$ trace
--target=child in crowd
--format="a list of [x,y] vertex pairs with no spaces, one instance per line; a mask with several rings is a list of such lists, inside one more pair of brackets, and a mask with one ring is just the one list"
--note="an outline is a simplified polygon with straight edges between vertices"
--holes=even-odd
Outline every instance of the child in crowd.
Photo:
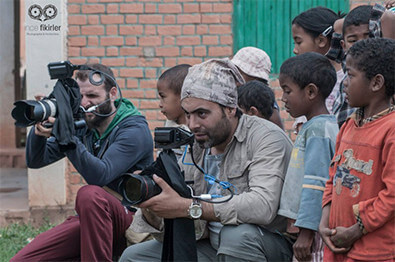
[[238,94],[238,105],[244,114],[253,115],[269,120],[273,113],[273,105],[275,101],[275,97],[273,92],[268,85],[256,80],[254,80],[246,83],[237,88]]
[[325,100],[330,93],[336,82],[336,72],[330,61],[323,55],[313,52],[309,52],[288,59],[281,65],[279,80],[283,93],[282,100],[287,111],[293,117],[306,116],[307,120],[303,125],[295,140],[294,147],[283,187],[278,214],[288,218],[289,224],[287,232],[290,236],[296,238],[293,248],[295,258],[300,261],[312,260],[317,261],[322,261],[323,242],[317,232],[321,216],[321,202],[325,184],[329,176],[328,171],[330,162],[334,154],[336,136],[338,132],[338,126],[334,115],[330,115],[325,104]]
[[[230,61],[237,66],[246,83],[247,82],[254,80],[260,81],[266,85],[269,86],[268,80],[271,69],[271,62],[270,58],[265,51],[255,47],[244,47],[239,50],[233,57]],[[272,103],[273,112],[269,120],[277,125],[282,129],[284,129],[283,126],[279,111],[279,106],[275,100],[273,104]]]
[[[188,73],[188,71],[191,66],[187,64],[182,64],[173,67],[165,71],[159,78],[157,82],[157,89],[160,100],[159,106],[162,114],[166,116],[167,119],[165,123],[165,127],[180,127],[184,129],[190,131],[187,125],[185,113],[181,106],[180,97],[181,89],[185,78]],[[182,156],[183,150],[179,150],[175,149],[174,151],[178,159]]]
[[[292,34],[294,41],[294,54],[299,55],[308,52],[316,52],[324,55],[327,54],[330,49],[332,37],[334,30],[334,22],[338,20],[344,15],[339,15],[330,9],[325,7],[314,7],[301,13],[294,18],[292,22]],[[330,60],[336,71],[337,75],[337,80],[332,89],[330,94],[326,99],[326,105],[329,112],[333,114],[333,104],[335,99],[338,95],[340,83],[345,75],[340,62],[335,60]],[[300,127],[307,119],[303,116],[296,119],[293,125],[296,133],[299,131]]]
[[[347,53],[348,49],[359,40],[369,38],[369,21],[372,9],[372,6],[366,5],[361,5],[351,10],[344,19],[342,32],[343,38],[341,42],[342,47],[345,53]],[[337,95],[333,104],[333,113],[336,115],[339,127],[346,121],[347,117],[353,113],[355,109],[349,106],[345,96],[344,89],[343,85],[341,84]]]
[[350,105],[359,109],[344,123],[337,138],[335,155],[330,166],[330,178],[326,184],[322,205],[323,209],[319,231],[327,247],[324,252],[324,261],[394,261],[395,231],[395,200],[394,196],[395,188],[395,106],[390,104],[390,99],[394,94],[395,78],[395,40],[379,38],[358,41],[349,49],[346,59],[346,67],[348,75],[344,82],[345,92]]

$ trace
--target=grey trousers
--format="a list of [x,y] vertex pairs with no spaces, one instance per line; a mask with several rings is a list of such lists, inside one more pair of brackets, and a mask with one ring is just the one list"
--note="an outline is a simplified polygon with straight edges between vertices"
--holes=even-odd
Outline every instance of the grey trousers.
[[[291,261],[292,257],[292,246],[281,234],[273,233],[256,225],[248,224],[243,224],[236,226],[224,226],[220,232],[219,247],[216,251],[211,245],[208,239],[201,240],[197,242],[197,247],[198,261],[276,261]],[[130,246],[124,251],[120,259],[121,262],[128,261],[161,261],[162,244],[158,241],[152,240]]]

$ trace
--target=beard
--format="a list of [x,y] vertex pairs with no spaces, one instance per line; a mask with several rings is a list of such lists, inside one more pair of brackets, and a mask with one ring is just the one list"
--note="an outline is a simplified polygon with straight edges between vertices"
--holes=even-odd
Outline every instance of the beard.
[[[94,115],[90,118],[89,119],[85,113],[85,120],[87,125],[89,129],[92,129],[100,127],[103,122],[107,119],[107,116],[100,116]],[[109,114],[113,111],[112,110],[111,100],[108,100],[108,101],[101,105],[97,108],[97,113],[102,114]],[[109,99],[109,95],[107,95],[106,99]]]
[[219,145],[223,143],[228,139],[231,134],[231,126],[230,122],[226,117],[224,114],[220,121],[218,121],[216,125],[212,128],[204,130],[205,129],[194,130],[194,133],[199,133],[204,134],[209,138],[206,140],[196,140],[200,147],[206,149]]

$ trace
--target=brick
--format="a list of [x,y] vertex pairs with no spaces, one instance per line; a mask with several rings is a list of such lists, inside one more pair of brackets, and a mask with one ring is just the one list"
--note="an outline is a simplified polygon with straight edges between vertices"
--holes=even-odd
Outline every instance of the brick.
[[76,47],[68,46],[68,56],[80,56],[80,52],[81,48],[80,47]]
[[212,14],[210,15],[202,15],[202,23],[211,24],[215,23],[219,23],[221,22],[220,15],[216,14]]
[[137,57],[130,57],[126,58],[126,66],[129,67],[135,67],[139,66],[139,58]]
[[220,22],[224,24],[228,23],[228,24],[232,23],[232,15],[230,14],[222,14],[224,15],[220,15]]
[[209,25],[209,33],[212,34],[230,34],[232,33],[231,26],[232,25]]
[[94,36],[90,36],[88,37],[88,41],[87,45],[90,46],[97,46],[99,45],[99,41],[98,37]]
[[146,25],[144,31],[146,36],[147,35],[157,35],[156,28],[156,26],[148,25]]
[[143,32],[143,26],[141,25],[132,25],[134,26],[126,25],[120,25],[119,29],[120,35],[141,35]]
[[192,15],[190,14],[181,14],[177,16],[177,23],[180,24],[197,24],[201,23],[201,15],[199,14]]
[[105,13],[105,5],[103,4],[86,4],[82,5],[82,13],[90,14],[99,13]]
[[87,59],[83,58],[71,58],[69,59],[71,63],[76,65],[80,64],[84,64],[87,63]]
[[78,176],[77,174],[73,175],[75,174],[69,176],[69,181],[70,183],[75,185],[76,184],[80,184],[82,181],[81,177],[78,173]]
[[177,64],[188,64],[193,65],[198,64],[203,62],[202,58],[188,58],[180,57],[182,58],[178,58]]
[[155,69],[147,69],[143,70],[145,71],[145,78],[147,79],[152,78],[156,79],[158,77],[156,76],[157,70]]
[[158,115],[157,111],[152,110],[148,110],[146,111],[145,112],[145,116],[147,120],[157,120],[158,116]]
[[165,46],[168,45],[175,45],[175,37],[171,37],[167,36],[168,37],[164,37],[163,42],[163,43]]
[[127,15],[125,19],[125,22],[128,24],[133,24],[137,23],[137,15]]
[[68,42],[70,46],[85,46],[87,42],[86,39],[86,37],[69,37]]
[[120,51],[120,55],[122,56],[127,55],[142,55],[142,48],[140,47],[121,47]]
[[162,15],[139,15],[139,23],[144,24],[162,24]]
[[125,79],[122,78],[122,79],[117,80],[118,86],[123,90],[125,87]]
[[183,12],[186,13],[198,13],[199,11],[199,4],[197,3],[188,3],[184,4]]
[[182,29],[182,33],[185,35],[195,35],[195,25],[184,25]]
[[165,15],[164,18],[164,24],[175,24],[176,22],[176,16],[174,15]]
[[[144,97],[147,98],[155,99],[159,98],[157,97],[157,93],[156,86],[157,82],[155,79],[154,83],[155,82],[154,86],[155,85],[154,89],[155,88],[154,90],[144,90]],[[151,81],[153,80],[148,80]],[[142,81],[144,81],[143,79]]]
[[110,2],[117,3],[125,1],[123,0],[98,0],[101,2],[106,2],[106,3]]
[[144,91],[142,90],[128,89],[124,89],[123,91],[122,89],[122,94],[124,98],[144,98]]
[[177,47],[157,47],[156,50],[156,55],[160,57],[160,56],[169,57],[179,56],[179,48]]
[[88,18],[88,24],[92,25],[96,25],[99,24],[99,16],[97,15],[89,15]]
[[128,37],[126,38],[125,39],[125,45],[132,46],[136,46],[137,44],[137,37]]
[[144,13],[144,5],[141,3],[132,3],[130,4],[120,4],[120,13],[129,13],[127,14],[136,13]]
[[157,46],[161,45],[161,37],[159,36],[151,36],[145,37],[143,36],[138,38],[138,45],[141,46]]
[[89,57],[87,64],[88,63],[92,64],[99,63],[100,63],[100,59],[96,57]]
[[102,24],[123,24],[124,20],[124,16],[120,15],[101,15],[100,19]]
[[120,77],[127,77],[142,78],[143,76],[143,71],[142,69],[132,68],[123,68],[121,69],[120,70]]
[[98,48],[86,47],[81,49],[81,55],[84,56],[104,56],[105,52],[105,49],[103,48]]
[[175,58],[166,58],[165,61],[165,67],[168,67],[169,68],[177,65],[177,59]]
[[67,6],[68,14],[79,14],[81,12],[80,9],[80,5],[70,4]]
[[116,66],[124,66],[125,64],[125,59],[121,57],[122,58],[104,58],[102,59],[102,63],[104,63],[106,65],[111,67]]
[[223,45],[232,45],[233,43],[233,37],[230,35],[222,35],[224,36],[220,36],[220,44]]
[[[129,88],[137,88],[138,86],[138,80],[134,79],[127,79],[126,83],[126,87]],[[136,105],[138,105],[138,103],[133,103]]]
[[86,1],[84,0],[68,0],[69,5],[71,3],[83,3]]
[[198,36],[181,36],[176,38],[177,45],[182,45],[180,46],[189,45],[196,45],[200,44],[200,37]]
[[80,35],[80,27],[78,26],[70,26],[69,24],[68,31],[68,35],[71,36],[76,35]]
[[159,35],[180,35],[181,33],[181,26],[179,25],[174,25],[170,26],[164,25],[159,25],[157,29]]
[[200,3],[200,11],[201,13],[205,13],[212,12],[213,10],[213,5],[210,3]]
[[138,62],[138,66],[145,67],[163,67],[163,64],[162,59],[154,57],[155,58],[146,58],[140,57]]
[[87,22],[87,17],[84,15],[72,15],[68,16],[68,24],[71,25],[85,25]]
[[145,13],[157,13],[157,5],[155,4],[151,4],[147,3],[146,5],[145,3]]
[[84,35],[103,35],[104,33],[104,26],[82,26],[81,29],[81,33]]
[[140,100],[140,107],[138,108],[145,109],[155,109],[159,108],[159,101],[157,100]]
[[232,48],[229,46],[220,47],[216,46],[212,46],[210,47],[209,48],[209,56],[216,57],[221,57],[228,56],[232,55]]
[[171,13],[175,13],[177,14],[182,12],[182,8],[181,4],[159,4],[158,7],[158,12],[161,13],[167,13],[167,14]]
[[182,48],[181,49],[181,56],[193,56],[192,47],[184,47]]
[[217,45],[218,43],[218,36],[203,36],[202,41],[203,44],[206,45]]
[[107,25],[106,28],[106,35],[110,35],[117,36],[119,35],[118,30],[118,25]]
[[111,14],[115,14],[119,13],[119,5],[117,4],[108,4],[107,7],[107,13]]
[[207,53],[206,46],[197,46],[199,47],[194,47],[194,56],[196,56],[203,57],[207,55]]
[[116,47],[107,47],[106,50],[106,56],[119,56],[119,49]]
[[196,28],[196,33],[200,35],[207,34],[208,32],[208,25],[197,25]]
[[213,12],[220,13],[231,13],[233,9],[231,3],[216,3],[214,4],[213,5]]
[[[164,125],[164,121],[149,121],[148,123],[150,130],[154,130],[157,127],[163,127]],[[139,107],[142,108],[144,107]]]

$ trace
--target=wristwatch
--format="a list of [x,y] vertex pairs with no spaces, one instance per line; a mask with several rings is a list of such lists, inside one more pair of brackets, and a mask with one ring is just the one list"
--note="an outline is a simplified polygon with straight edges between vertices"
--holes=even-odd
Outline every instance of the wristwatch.
[[193,200],[190,206],[189,205],[188,214],[189,218],[194,219],[199,219],[201,217],[202,213],[202,209],[201,204],[197,198],[193,198]]

